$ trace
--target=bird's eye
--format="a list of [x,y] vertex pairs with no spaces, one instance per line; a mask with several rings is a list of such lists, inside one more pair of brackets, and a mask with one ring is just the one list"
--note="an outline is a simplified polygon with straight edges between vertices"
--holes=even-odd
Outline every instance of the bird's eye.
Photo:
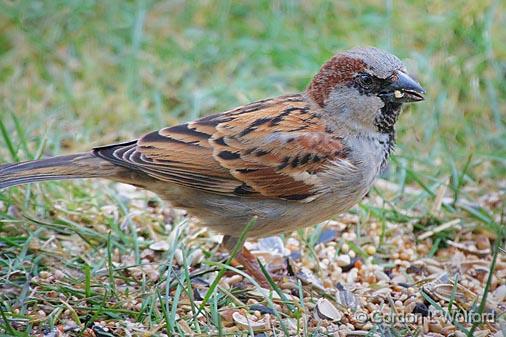
[[368,87],[372,85],[373,84],[373,80],[372,76],[366,73],[361,73],[357,76],[357,80],[359,84],[363,87]]

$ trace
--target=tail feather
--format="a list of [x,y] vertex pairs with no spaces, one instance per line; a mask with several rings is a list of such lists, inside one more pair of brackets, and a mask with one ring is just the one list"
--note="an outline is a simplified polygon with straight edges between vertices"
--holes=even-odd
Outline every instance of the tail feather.
[[82,178],[107,177],[114,176],[119,168],[115,165],[105,160],[96,157],[91,153],[79,153],[77,154],[65,155],[39,160],[4,165],[0,165],[0,189],[22,184],[39,181],[69,179]]

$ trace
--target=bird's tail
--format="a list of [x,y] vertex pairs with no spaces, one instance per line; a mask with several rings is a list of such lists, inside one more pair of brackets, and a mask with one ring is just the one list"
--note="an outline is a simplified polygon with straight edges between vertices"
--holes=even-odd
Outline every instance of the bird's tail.
[[103,159],[97,158],[92,152],[59,156],[45,159],[4,165],[0,165],[0,190],[12,186],[34,182],[52,180],[101,177],[106,178],[114,176],[121,168]]

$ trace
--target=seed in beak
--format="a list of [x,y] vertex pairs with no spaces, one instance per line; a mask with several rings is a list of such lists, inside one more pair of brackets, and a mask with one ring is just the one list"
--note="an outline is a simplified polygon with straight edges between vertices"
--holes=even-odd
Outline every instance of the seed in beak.
[[404,95],[404,93],[399,90],[395,90],[394,93],[395,98],[402,98]]

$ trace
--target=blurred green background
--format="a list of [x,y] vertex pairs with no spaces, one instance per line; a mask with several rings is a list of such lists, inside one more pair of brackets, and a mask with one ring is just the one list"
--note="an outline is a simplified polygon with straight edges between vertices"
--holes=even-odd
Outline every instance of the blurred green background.
[[497,188],[497,180],[505,177],[506,15],[503,1],[307,1],[122,1],[2,1],[0,7],[0,114],[4,135],[0,149],[0,160],[4,162],[85,149],[93,146],[136,137],[147,131],[234,107],[254,100],[303,90],[322,63],[336,51],[362,45],[370,45],[388,49],[403,59],[428,92],[426,101],[406,109],[398,127],[399,148],[391,169],[393,179],[403,184],[420,180],[429,183],[451,177],[456,185],[471,181]]

